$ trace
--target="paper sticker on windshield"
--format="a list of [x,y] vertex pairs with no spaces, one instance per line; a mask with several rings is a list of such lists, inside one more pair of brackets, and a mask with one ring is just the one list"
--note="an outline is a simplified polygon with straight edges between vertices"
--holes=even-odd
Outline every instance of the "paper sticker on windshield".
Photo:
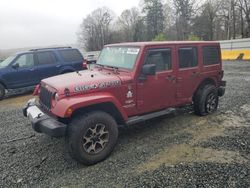
[[137,48],[128,48],[127,53],[128,54],[136,54],[136,56],[139,52],[139,49]]

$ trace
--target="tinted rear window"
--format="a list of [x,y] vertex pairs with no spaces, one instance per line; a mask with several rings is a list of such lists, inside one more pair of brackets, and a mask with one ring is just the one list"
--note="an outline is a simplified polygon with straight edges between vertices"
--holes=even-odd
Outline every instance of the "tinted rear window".
[[219,59],[219,49],[217,47],[213,47],[209,46],[211,47],[203,47],[203,64],[205,65],[209,65],[218,64],[220,62]]
[[197,58],[198,60],[197,55],[197,48],[195,47],[187,47],[183,48],[179,48],[178,52],[179,58],[179,68],[186,68],[193,67],[197,66],[198,63]]
[[74,49],[75,50],[60,50],[59,53],[60,53],[62,57],[65,62],[81,61],[83,61],[83,57],[82,56],[78,50]]
[[38,60],[38,64],[52,64],[57,62],[56,59],[55,54],[52,52],[38,52],[37,55]]

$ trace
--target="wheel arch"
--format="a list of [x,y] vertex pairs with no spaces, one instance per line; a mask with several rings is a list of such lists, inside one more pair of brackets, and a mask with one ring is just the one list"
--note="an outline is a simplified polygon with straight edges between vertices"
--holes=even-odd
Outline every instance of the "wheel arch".
[[7,85],[3,82],[5,81],[0,80],[0,84],[2,84],[5,88],[6,89],[7,89]]
[[200,83],[200,85],[199,83],[195,90],[193,94],[193,100],[195,96],[198,91],[206,85],[210,84],[216,86],[217,84],[215,80],[216,79],[210,78],[207,78],[203,79]]
[[71,117],[77,116],[77,115],[90,112],[93,111],[101,111],[105,112],[110,115],[116,120],[117,124],[123,124],[125,121],[122,115],[116,106],[111,102],[102,102],[104,103],[100,103],[87,106],[83,107],[77,109],[73,112]]
[[71,119],[72,115],[79,112],[83,113],[87,111],[94,110],[102,110],[108,113],[112,116],[116,118],[114,119],[119,123],[127,120],[128,118],[126,111],[123,108],[120,103],[114,96],[109,93],[100,93],[95,95],[91,94],[87,94],[83,96],[85,97],[79,96],[73,97],[69,99],[67,98],[62,99],[58,101],[56,105],[51,109],[52,113],[56,115],[57,117],[62,118]]

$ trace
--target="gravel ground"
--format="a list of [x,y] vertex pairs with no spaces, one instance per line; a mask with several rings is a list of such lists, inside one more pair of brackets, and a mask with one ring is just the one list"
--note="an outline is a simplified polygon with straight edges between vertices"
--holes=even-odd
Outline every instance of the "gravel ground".
[[225,78],[227,82],[227,88],[225,96],[221,99],[219,109],[217,113],[204,117],[198,117],[182,109],[176,117],[164,117],[131,127],[120,128],[118,144],[110,157],[105,161],[89,167],[79,164],[70,158],[64,146],[65,140],[52,138],[34,132],[27,119],[22,116],[21,107],[32,95],[26,95],[8,98],[0,102],[0,148],[0,187],[250,187],[250,80],[250,62],[224,62]]

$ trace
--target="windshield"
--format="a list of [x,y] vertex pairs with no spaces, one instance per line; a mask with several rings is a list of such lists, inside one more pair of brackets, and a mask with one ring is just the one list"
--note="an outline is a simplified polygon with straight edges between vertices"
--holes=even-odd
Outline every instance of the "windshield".
[[105,66],[109,66],[119,68],[131,69],[133,68],[137,57],[139,52],[140,48],[136,47],[105,47],[102,51],[100,55],[96,64]]
[[14,60],[16,56],[14,54],[13,56],[9,56],[8,58],[1,62],[0,63],[0,68],[6,67]]

